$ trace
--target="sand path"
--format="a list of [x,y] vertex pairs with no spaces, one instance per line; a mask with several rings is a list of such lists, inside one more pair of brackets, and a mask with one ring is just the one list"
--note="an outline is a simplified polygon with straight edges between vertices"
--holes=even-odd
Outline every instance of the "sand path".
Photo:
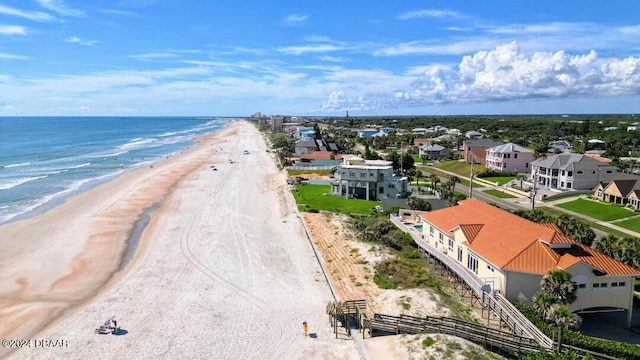
[[[216,136],[201,140],[199,145],[147,169],[132,172],[77,196],[43,215],[0,227],[0,245],[8,246],[17,239],[24,240],[0,256],[0,336],[12,338],[63,340],[63,346],[54,348],[28,348],[0,353],[15,358],[58,358],[81,359],[101,357],[139,359],[176,358],[203,359],[359,359],[353,341],[335,339],[324,311],[331,296],[303,231],[297,213],[285,194],[286,182],[265,149],[261,134],[250,123],[234,121]],[[131,225],[143,210],[160,201],[162,205],[152,213],[135,255],[123,271],[115,272]],[[94,328],[114,313],[125,335],[95,335]],[[302,321],[307,321],[315,338],[305,337],[302,332]],[[211,171],[209,164],[217,164],[219,171]],[[250,155],[241,155],[244,149],[249,149]],[[42,239],[47,239],[48,247],[44,248]]]

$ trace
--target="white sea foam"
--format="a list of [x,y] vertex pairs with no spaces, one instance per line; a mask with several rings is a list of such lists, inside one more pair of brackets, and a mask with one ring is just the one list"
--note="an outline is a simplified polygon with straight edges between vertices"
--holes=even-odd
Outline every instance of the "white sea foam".
[[19,186],[28,182],[44,178],[45,178],[49,175],[42,175],[44,176],[27,177],[12,179],[8,181],[3,181],[0,185],[0,190],[5,190],[13,188]]
[[91,165],[91,163],[84,163],[82,164],[77,165],[73,166],[71,166],[67,169],[75,169],[85,167]]
[[128,149],[134,147],[138,147],[151,143],[158,141],[154,138],[148,138],[146,139],[141,139],[136,141],[132,141],[129,143],[120,146],[119,148],[122,149]]
[[25,163],[21,163],[5,165],[4,168],[11,168],[16,167],[27,166],[31,164],[31,162],[23,162]]

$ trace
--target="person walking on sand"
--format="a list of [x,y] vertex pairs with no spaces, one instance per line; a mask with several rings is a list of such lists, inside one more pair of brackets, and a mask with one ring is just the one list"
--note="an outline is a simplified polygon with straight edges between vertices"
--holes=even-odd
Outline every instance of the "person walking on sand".
[[307,336],[308,334],[308,325],[306,321],[304,323],[303,321],[303,325],[304,335]]

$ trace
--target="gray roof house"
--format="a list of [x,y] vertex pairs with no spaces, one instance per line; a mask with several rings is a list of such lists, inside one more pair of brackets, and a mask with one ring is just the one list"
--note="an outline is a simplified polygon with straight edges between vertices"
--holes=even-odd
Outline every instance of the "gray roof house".
[[609,180],[620,169],[608,163],[583,154],[557,154],[534,160],[531,164],[531,178],[536,179],[539,185],[550,189],[567,190],[593,190],[600,182]]
[[419,155],[421,159],[423,156],[430,160],[441,159],[448,157],[450,154],[450,150],[438,144],[432,145],[424,145],[419,147]]
[[393,171],[392,162],[381,160],[365,160],[353,155],[344,155],[342,164],[337,166],[332,183],[332,193],[346,198],[356,198],[368,200],[380,200],[383,198],[401,198],[406,194],[408,179],[405,177],[395,175]]

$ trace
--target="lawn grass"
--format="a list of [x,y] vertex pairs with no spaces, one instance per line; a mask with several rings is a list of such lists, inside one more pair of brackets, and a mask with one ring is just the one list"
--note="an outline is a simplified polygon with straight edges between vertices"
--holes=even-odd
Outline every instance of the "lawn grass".
[[312,174],[310,173],[321,175],[328,175],[332,173],[332,170],[328,169],[324,170],[287,170],[290,176],[291,175],[295,175]]
[[567,210],[581,214],[603,221],[610,221],[627,217],[632,216],[634,213],[617,205],[599,202],[583,199],[577,199],[569,202],[558,204],[556,206]]
[[640,217],[636,217],[634,218],[625,220],[618,222],[613,223],[613,224],[624,228],[632,231],[640,233]]
[[482,192],[492,196],[499,198],[516,198],[516,196],[497,190],[487,190]]
[[[380,202],[355,199],[346,199],[330,194],[331,190],[331,185],[318,185],[298,184],[293,192],[294,197],[301,211],[324,210],[338,211],[342,213],[372,214],[372,209],[381,204]],[[328,194],[325,196],[322,194]]]
[[[459,176],[468,177],[470,173],[471,165],[463,161],[453,160],[447,161],[442,161],[438,167],[446,171],[452,172],[459,175]],[[474,173],[478,173],[484,171],[485,166],[478,164],[474,164]]]
[[494,177],[484,177],[481,179],[491,182],[496,183],[496,182],[500,184],[498,185],[503,185],[515,179],[515,177],[513,176],[498,176]]

